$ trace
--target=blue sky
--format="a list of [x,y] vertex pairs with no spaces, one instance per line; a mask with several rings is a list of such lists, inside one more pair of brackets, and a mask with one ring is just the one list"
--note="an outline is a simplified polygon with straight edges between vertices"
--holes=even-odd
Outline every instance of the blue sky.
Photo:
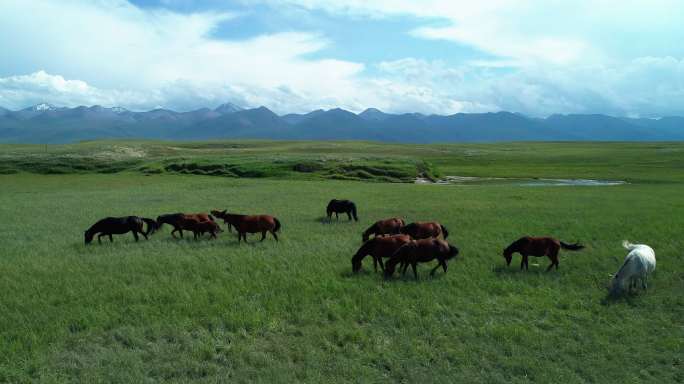
[[289,0],[217,1],[160,0],[30,1],[6,0],[0,3],[0,106],[15,109],[42,102],[68,106],[96,104],[142,110],[158,107],[185,110],[231,102],[246,107],[266,106],[279,113],[304,112],[320,108],[342,107],[357,112],[371,106],[390,112],[456,113],[505,110],[543,117],[555,113],[601,113],[623,116],[653,117],[684,114],[684,46],[679,42],[684,34],[684,2],[672,0],[630,1],[490,0],[485,2],[429,0]]

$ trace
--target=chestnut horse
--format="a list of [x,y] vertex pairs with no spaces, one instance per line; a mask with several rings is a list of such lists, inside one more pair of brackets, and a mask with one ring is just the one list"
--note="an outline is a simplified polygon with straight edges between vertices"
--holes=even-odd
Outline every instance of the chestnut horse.
[[[98,241],[101,245],[101,236],[108,236],[111,242],[113,242],[112,234],[124,234],[132,231],[135,241],[139,240],[138,234],[142,234],[147,239],[147,235],[155,232],[158,227],[156,222],[151,219],[134,216],[129,216],[125,217],[108,217],[98,221],[84,232],[85,244],[90,244],[95,234],[98,234]],[[143,226],[145,222],[147,225],[147,231],[143,231]]]
[[555,265],[557,271],[559,264],[558,253],[561,248],[566,250],[575,251],[585,248],[578,243],[572,244],[567,244],[554,238],[548,237],[532,237],[526,236],[517,240],[504,249],[503,254],[508,266],[511,262],[513,253],[517,252],[521,254],[522,258],[521,263],[521,271],[524,267],[528,271],[528,256],[542,257],[546,256],[551,260],[551,264],[547,267],[546,271],[548,271]]
[[262,233],[261,242],[265,239],[267,231],[271,233],[276,241],[278,241],[277,232],[281,229],[281,223],[275,217],[268,215],[250,215],[232,214],[225,211],[211,211],[218,217],[224,220],[224,222],[235,227],[238,233],[238,239],[239,243],[243,238],[246,243],[247,241],[246,233]]
[[373,257],[374,270],[377,271],[377,264],[379,263],[383,271],[384,269],[384,265],[381,258],[389,258],[398,249],[412,240],[408,235],[392,235],[394,236],[382,237],[376,237],[367,241],[363,244],[352,258],[352,272],[358,272],[362,266],[362,260],[369,255]]
[[170,234],[175,238],[175,233],[179,232],[181,238],[183,238],[183,229],[190,230],[182,227],[182,220],[195,220],[196,222],[209,221],[215,221],[215,219],[212,215],[205,213],[190,214],[178,213],[171,214],[166,214],[158,216],[157,219],[158,228],[161,228],[163,224],[169,224],[174,228]]
[[437,222],[414,222],[402,227],[399,231],[403,234],[406,234],[410,236],[414,239],[419,239],[436,238],[442,235],[445,240],[449,236],[449,232],[447,230],[444,226]]
[[353,216],[354,221],[358,221],[357,212],[355,203],[349,200],[342,200],[332,199],[328,204],[326,210],[327,216],[330,221],[334,212],[336,217],[339,221],[339,213],[346,213],[348,216],[350,222]]
[[405,221],[400,218],[392,218],[390,219],[380,220],[376,222],[362,233],[362,240],[365,242],[369,240],[371,234],[375,236],[390,235],[400,234],[400,228],[405,226]]
[[431,271],[431,277],[441,265],[446,274],[447,271],[447,260],[457,256],[460,252],[456,247],[449,244],[444,240],[433,238],[426,239],[414,240],[400,247],[390,258],[385,267],[385,276],[389,278],[393,275],[397,264],[404,264],[403,273],[404,275],[409,264],[411,265],[416,279],[418,279],[417,269],[416,267],[418,262],[428,262],[436,259],[439,263]]

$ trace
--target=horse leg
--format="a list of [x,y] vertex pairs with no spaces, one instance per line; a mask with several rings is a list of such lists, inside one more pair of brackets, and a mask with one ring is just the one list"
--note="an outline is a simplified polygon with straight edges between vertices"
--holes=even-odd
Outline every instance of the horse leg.
[[400,266],[400,268],[402,271],[402,276],[404,276],[405,275],[409,265],[407,262],[402,262]]
[[412,271],[413,269],[415,279],[418,280],[417,267],[416,269],[417,264],[418,263],[415,262],[411,263]]
[[442,260],[441,263],[444,270],[445,275],[447,272],[448,267],[447,264],[446,260]]
[[264,240],[266,237],[266,232],[268,231],[262,231],[262,239],[261,237],[260,242],[264,241]]
[[101,237],[106,235],[102,233],[98,235],[98,243],[101,244]]
[[144,236],[145,240],[149,240],[148,236],[144,232],[140,231],[140,235],[141,234]]
[[382,257],[378,257],[377,259],[382,271],[384,272],[385,271],[385,267],[383,261],[382,262]]
[[430,276],[434,276],[434,275],[436,271],[441,265],[441,261],[431,270],[430,275]]
[[374,271],[377,272],[377,269],[378,259],[374,254],[373,257],[373,261]]
[[520,269],[523,270],[527,265],[528,258],[527,255],[523,254],[521,254],[522,258],[521,259],[521,264]]
[[139,237],[136,231],[134,230],[132,231],[135,241],[137,242],[139,241]]
[[350,220],[351,222],[352,218],[351,213],[349,212],[347,212],[349,222]]

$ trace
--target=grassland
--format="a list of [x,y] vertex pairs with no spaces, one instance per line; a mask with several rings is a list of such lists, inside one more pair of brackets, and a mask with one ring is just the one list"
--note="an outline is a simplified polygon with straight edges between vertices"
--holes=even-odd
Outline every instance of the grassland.
[[[0,382],[389,382],[576,383],[593,382],[683,382],[684,322],[684,237],[684,145],[668,143],[640,144],[543,143],[530,144],[408,146],[365,143],[290,143],[244,142],[223,143],[96,142],[65,146],[0,146],[0,215],[5,223],[0,226]],[[421,266],[419,282],[409,277],[384,281],[367,260],[362,274],[351,275],[350,257],[361,243],[360,232],[375,219],[396,215],[412,220],[435,219],[447,226],[463,257],[450,263],[449,273],[428,277],[429,265]],[[150,217],[175,211],[205,211],[212,208],[274,214],[283,222],[282,240],[238,245],[235,234],[223,233],[217,241],[172,240],[167,229],[137,244],[130,235],[117,237],[113,244],[83,246],[83,230],[100,217],[135,214]],[[658,265],[649,292],[615,301],[606,300],[605,285],[626,254],[620,245],[622,239],[649,243],[656,251]],[[436,175],[618,179],[630,184],[607,187],[526,187],[507,185],[438,186],[402,183],[422,172],[423,163]],[[562,254],[559,272],[544,273],[548,260],[532,259],[529,272],[518,271],[518,257],[508,269],[501,256],[501,248],[522,234],[547,234],[588,245],[582,252]],[[322,218],[326,202],[333,197],[354,199],[359,205],[360,223],[326,222]],[[225,170],[235,166],[264,173],[205,175],[168,168],[170,164],[211,164]],[[364,182],[332,179],[361,177],[340,171],[345,165],[404,171],[402,178],[376,172]],[[310,172],[296,171],[293,166],[310,162],[325,165]]]

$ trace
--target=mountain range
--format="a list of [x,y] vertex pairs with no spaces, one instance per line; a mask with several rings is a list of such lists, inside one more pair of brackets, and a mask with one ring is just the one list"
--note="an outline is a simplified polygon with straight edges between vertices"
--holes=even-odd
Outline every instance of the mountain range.
[[665,117],[657,119],[625,118],[596,114],[553,115],[546,118],[534,118],[511,112],[481,113],[459,113],[451,115],[428,115],[417,113],[391,114],[372,108],[357,114],[342,109],[318,110],[303,114],[278,115],[265,107],[246,109],[227,103],[214,109],[204,108],[187,112],[177,112],[166,109],[156,109],[144,112],[135,112],[119,107],[108,108],[97,106],[68,108],[42,103],[16,112],[0,107],[0,143],[66,143],[84,140],[126,138],[177,140],[236,139],[337,140],[367,140],[414,143],[457,142],[532,141],[684,141],[684,117]]

